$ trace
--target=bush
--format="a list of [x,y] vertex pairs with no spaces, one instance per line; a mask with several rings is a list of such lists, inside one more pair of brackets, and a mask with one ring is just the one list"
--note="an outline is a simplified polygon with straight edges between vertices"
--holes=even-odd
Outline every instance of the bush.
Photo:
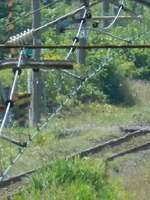
[[128,85],[128,80],[125,76],[125,74],[122,68],[118,66],[114,63],[107,66],[105,66],[105,75],[101,74],[100,75],[99,79],[101,86],[102,89],[105,95],[108,96],[109,100],[109,103],[114,104],[134,105],[134,99],[132,96],[129,84]]
[[30,177],[30,186],[28,192],[24,192],[20,195],[15,195],[14,199],[17,200],[21,199],[23,200],[31,198],[31,200],[36,199],[36,200],[41,199],[46,199],[57,200],[64,199],[75,200],[79,199],[82,200],[100,200],[98,199],[107,200],[133,200],[133,198],[128,196],[125,191],[123,187],[121,182],[117,183],[111,182],[109,180],[108,174],[104,162],[97,163],[92,159],[85,159],[81,160],[80,158],[75,158],[71,160],[64,159],[62,160],[58,160],[54,163],[48,166],[47,166]]

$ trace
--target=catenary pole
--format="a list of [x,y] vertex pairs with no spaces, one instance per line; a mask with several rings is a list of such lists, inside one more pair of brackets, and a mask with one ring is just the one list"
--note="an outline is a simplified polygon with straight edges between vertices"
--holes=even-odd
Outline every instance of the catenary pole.
[[[32,99],[30,113],[30,117],[29,122],[30,120],[30,126],[31,126],[40,122],[41,112],[41,72],[37,70],[36,72],[36,69],[33,73],[32,90]],[[40,21],[41,17],[40,15],[40,11],[38,11],[33,14],[33,25],[32,25],[34,29],[38,29],[36,28],[40,27]],[[36,32],[35,32],[33,36],[33,45],[40,45],[41,43],[41,35],[40,31]],[[33,11],[38,10],[40,6],[39,4],[39,0],[32,0],[32,9]],[[33,52],[33,57],[36,61],[36,59],[40,59],[40,49],[34,49]]]
[[[83,65],[85,66],[86,64],[86,50],[84,49],[79,49],[78,62]],[[88,5],[89,1],[87,0],[80,0],[80,6],[84,6],[82,5],[86,6],[87,9]],[[85,45],[86,45],[86,38],[82,37],[84,38],[80,38],[79,41],[79,45],[82,45],[80,46]],[[86,22],[82,24],[84,25],[82,26],[83,28],[86,27]],[[84,11],[80,14],[82,18]]]

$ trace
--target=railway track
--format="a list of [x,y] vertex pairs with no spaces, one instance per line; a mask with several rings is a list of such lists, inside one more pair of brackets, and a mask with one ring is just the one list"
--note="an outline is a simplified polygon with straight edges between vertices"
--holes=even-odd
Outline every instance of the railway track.
[[[112,161],[117,158],[128,154],[135,153],[146,150],[150,148],[150,128],[144,127],[143,128],[139,128],[121,129],[126,133],[121,137],[112,139],[96,146],[92,147],[76,153],[72,154],[66,158],[68,158],[68,159],[72,158],[76,156],[80,156],[81,158],[86,157],[90,155],[95,155],[99,156],[102,152],[104,156],[104,150],[108,149],[108,152],[111,147],[111,155],[107,156],[106,157],[106,158],[108,162]],[[13,192],[5,192],[11,190],[10,188],[14,185],[19,183],[19,185],[24,184],[22,185],[27,184],[26,180],[24,180],[24,178],[31,174],[36,172],[37,171],[43,167],[41,166],[40,168],[34,169],[31,170],[14,177],[6,178],[0,183],[0,195],[3,194],[7,193],[7,195],[11,195],[21,191],[21,189]]]

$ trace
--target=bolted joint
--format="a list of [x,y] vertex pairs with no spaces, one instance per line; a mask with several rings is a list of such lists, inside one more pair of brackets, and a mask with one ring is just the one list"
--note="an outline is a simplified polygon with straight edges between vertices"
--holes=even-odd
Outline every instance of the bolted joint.
[[14,105],[14,101],[12,100],[6,100],[5,105],[7,108],[8,104],[10,104],[10,108],[12,108]]
[[72,46],[71,48],[71,52],[74,52],[76,49],[76,47]]
[[93,18],[92,17],[92,16],[91,12],[87,12],[86,14],[86,18],[89,19]]
[[15,67],[17,68],[12,69],[14,74],[16,74],[16,71],[18,71],[18,75],[20,75],[22,71],[21,68]]
[[98,22],[94,22],[93,25],[94,28],[97,28],[99,24]]
[[82,18],[81,17],[80,22],[86,23],[86,18]]
[[74,37],[73,40],[74,41],[77,43],[79,42],[79,38],[78,37]]
[[34,67],[33,72],[39,72],[41,70],[37,68],[35,68]]

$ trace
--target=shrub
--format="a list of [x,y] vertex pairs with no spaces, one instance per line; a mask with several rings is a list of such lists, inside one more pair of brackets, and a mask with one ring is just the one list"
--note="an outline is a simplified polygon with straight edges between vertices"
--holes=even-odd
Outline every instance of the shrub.
[[97,163],[92,159],[88,159],[82,160],[79,158],[72,159],[68,159],[58,160],[54,163],[45,167],[29,178],[30,182],[29,193],[23,192],[20,196],[15,194],[15,200],[20,199],[24,200],[29,198],[29,195],[31,200],[34,199],[38,200],[39,199],[45,199],[58,200],[62,199],[77,200],[77,199],[84,200],[97,200],[101,199],[106,200],[133,200],[133,197],[129,197],[126,193],[123,187],[121,182],[116,183],[109,181],[108,174],[104,162]]
[[109,103],[113,104],[117,104],[132,105],[134,104],[134,98],[133,98],[131,93],[129,83],[128,85],[128,80],[125,76],[125,74],[122,68],[121,68],[114,63],[115,64],[111,64],[105,67],[105,76],[102,75],[104,74],[100,74],[99,80],[103,91],[105,95],[107,95],[109,99]]

